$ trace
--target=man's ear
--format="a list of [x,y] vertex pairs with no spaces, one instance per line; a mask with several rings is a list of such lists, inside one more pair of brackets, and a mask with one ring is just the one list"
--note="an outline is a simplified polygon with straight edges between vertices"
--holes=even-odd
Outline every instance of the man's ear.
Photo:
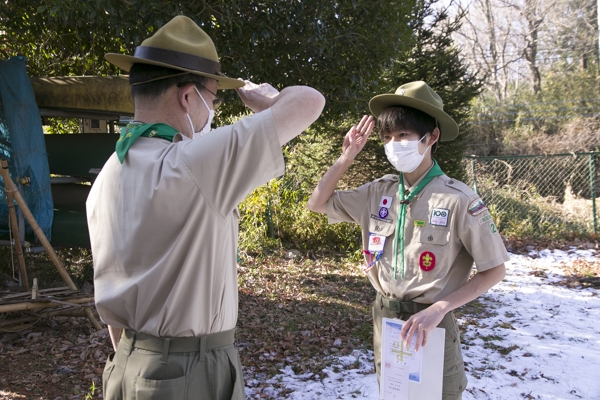
[[190,110],[190,104],[189,100],[192,93],[195,93],[195,88],[194,84],[186,84],[178,89],[177,96],[179,103],[182,107],[185,113],[189,114]]

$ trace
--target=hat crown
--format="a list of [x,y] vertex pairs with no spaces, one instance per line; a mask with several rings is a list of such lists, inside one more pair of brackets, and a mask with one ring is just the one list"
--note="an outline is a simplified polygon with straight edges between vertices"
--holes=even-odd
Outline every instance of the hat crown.
[[170,21],[159,29],[156,33],[142,42],[141,46],[159,48],[167,50],[175,51],[209,59],[219,63],[219,59],[213,41],[195,22],[186,16],[181,15],[175,17]]
[[375,96],[369,102],[369,107],[372,113],[377,117],[386,109],[392,107],[411,107],[427,114],[434,118],[440,130],[442,141],[452,140],[459,134],[459,128],[455,121],[443,110],[443,103],[441,97],[423,81],[415,81],[403,85],[397,88],[394,94],[388,93]]
[[396,90],[395,94],[402,96],[413,98],[420,101],[427,103],[443,111],[443,102],[440,96],[434,91],[433,91],[429,85],[422,81],[416,81],[405,84],[401,86]]

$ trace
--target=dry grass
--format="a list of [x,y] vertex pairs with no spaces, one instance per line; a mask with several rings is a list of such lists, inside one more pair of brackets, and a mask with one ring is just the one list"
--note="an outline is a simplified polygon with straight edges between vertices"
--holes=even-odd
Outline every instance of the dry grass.
[[599,151],[600,138],[600,121],[595,118],[575,118],[560,128],[557,133],[550,135],[543,132],[529,132],[525,135],[516,135],[506,134],[503,138],[503,147],[502,154],[513,155],[556,154]]

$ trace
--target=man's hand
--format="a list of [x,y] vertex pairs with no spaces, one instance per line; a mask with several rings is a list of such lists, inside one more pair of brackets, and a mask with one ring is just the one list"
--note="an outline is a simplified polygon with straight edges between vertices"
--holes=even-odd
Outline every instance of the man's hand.
[[372,116],[365,115],[363,117],[358,125],[352,127],[345,136],[342,148],[342,155],[349,161],[353,161],[357,155],[363,148],[374,127],[374,120]]
[[266,82],[258,85],[246,80],[245,81],[245,86],[235,89],[239,96],[246,106],[256,113],[260,112],[272,106],[275,98],[279,95],[279,91]]

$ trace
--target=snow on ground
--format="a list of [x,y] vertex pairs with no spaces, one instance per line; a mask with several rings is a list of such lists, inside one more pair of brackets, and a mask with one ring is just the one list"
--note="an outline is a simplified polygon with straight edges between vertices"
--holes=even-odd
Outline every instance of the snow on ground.
[[[463,400],[556,399],[600,399],[600,290],[591,288],[583,289],[572,289],[552,284],[564,278],[560,265],[578,260],[597,261],[599,256],[597,250],[572,250],[567,251],[555,250],[532,251],[527,255],[513,254],[507,265],[507,277],[482,297],[487,310],[484,317],[468,324],[463,339],[463,352],[469,381]],[[374,372],[372,352],[357,349],[353,355],[339,358],[338,363],[324,370],[319,378],[295,374],[289,366],[278,375],[261,384],[261,392],[273,398],[283,398],[299,400],[324,399],[379,399],[377,378]],[[249,398],[255,398],[257,382],[247,381],[246,393]]]

